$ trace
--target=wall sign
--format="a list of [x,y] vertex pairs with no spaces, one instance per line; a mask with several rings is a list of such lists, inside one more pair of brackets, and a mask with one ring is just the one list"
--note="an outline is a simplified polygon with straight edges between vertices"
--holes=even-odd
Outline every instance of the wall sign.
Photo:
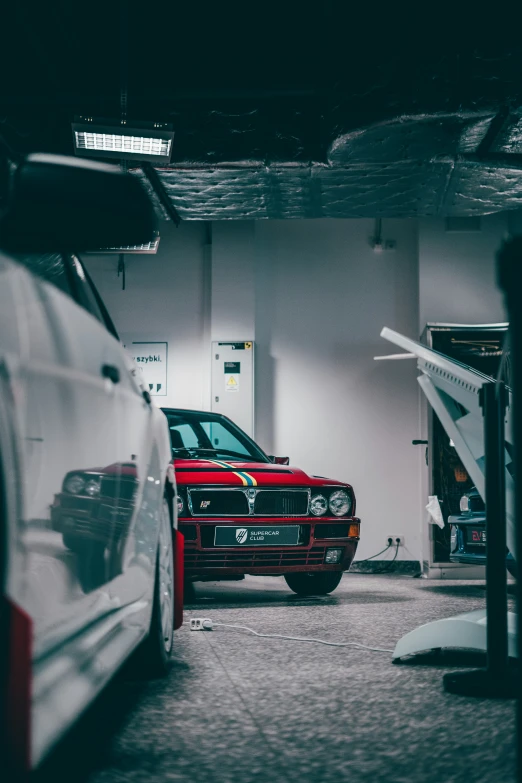
[[167,342],[133,342],[130,347],[131,354],[142,376],[141,381],[146,389],[148,389],[151,396],[167,396],[167,380],[168,346]]
[[225,387],[226,391],[233,392],[239,391],[240,373],[241,362],[224,361]]

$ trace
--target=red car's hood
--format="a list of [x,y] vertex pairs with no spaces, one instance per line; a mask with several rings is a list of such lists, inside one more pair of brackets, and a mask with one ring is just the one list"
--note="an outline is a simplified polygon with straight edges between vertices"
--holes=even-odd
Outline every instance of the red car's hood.
[[349,486],[348,484],[324,478],[310,476],[300,469],[290,466],[267,463],[243,462],[224,460],[186,459],[174,459],[174,463],[177,481],[178,485],[196,485],[207,484],[233,486],[321,486],[330,485]]

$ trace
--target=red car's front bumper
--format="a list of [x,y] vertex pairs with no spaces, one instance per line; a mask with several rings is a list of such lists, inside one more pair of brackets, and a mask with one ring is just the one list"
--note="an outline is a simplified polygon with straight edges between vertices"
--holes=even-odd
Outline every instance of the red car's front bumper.
[[[349,568],[355,555],[358,541],[360,520],[356,518],[328,518],[319,520],[271,517],[270,519],[250,519],[246,524],[263,525],[301,525],[303,530],[303,543],[293,546],[253,546],[217,547],[213,544],[215,525],[238,527],[245,525],[242,519],[205,519],[183,518],[179,520],[179,528],[185,539],[185,576],[192,580],[251,574],[277,575],[298,572],[344,571]],[[332,538],[323,537],[320,529],[330,524],[344,523],[347,527],[347,536]],[[340,562],[333,564],[325,563],[326,550],[333,548],[343,550]]]

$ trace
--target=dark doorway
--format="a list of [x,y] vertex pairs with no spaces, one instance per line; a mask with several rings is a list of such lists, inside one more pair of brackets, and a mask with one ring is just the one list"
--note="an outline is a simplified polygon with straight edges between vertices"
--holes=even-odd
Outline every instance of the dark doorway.
[[[434,526],[434,540],[433,562],[448,562],[450,553],[450,528],[446,521],[450,515],[459,513],[460,497],[472,488],[473,483],[437,416],[431,410],[430,439],[432,493],[438,496],[445,523],[444,529]],[[424,341],[435,350],[489,376],[496,377],[499,371],[503,353],[503,345],[507,330],[507,324],[469,326],[445,324],[427,324],[424,333]]]

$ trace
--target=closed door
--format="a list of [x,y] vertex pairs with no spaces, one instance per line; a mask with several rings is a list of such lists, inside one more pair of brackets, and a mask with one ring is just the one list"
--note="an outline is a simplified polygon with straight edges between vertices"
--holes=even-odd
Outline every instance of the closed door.
[[228,416],[238,426],[250,436],[254,438],[254,343],[250,341],[238,342],[212,342],[212,382],[211,411]]
[[107,524],[100,513],[104,472],[112,464],[112,496],[117,504],[120,480],[118,463],[120,459],[114,386],[102,369],[108,360],[103,344],[103,327],[55,287],[46,286],[23,271],[17,276],[16,315],[22,335],[17,384],[24,391],[18,395],[19,430],[23,447],[25,508],[21,542],[27,557],[27,566],[24,570],[23,605],[34,621],[34,653],[36,659],[63,642],[91,621],[114,607],[108,586],[111,576],[107,563],[107,543],[112,538],[111,519]]

